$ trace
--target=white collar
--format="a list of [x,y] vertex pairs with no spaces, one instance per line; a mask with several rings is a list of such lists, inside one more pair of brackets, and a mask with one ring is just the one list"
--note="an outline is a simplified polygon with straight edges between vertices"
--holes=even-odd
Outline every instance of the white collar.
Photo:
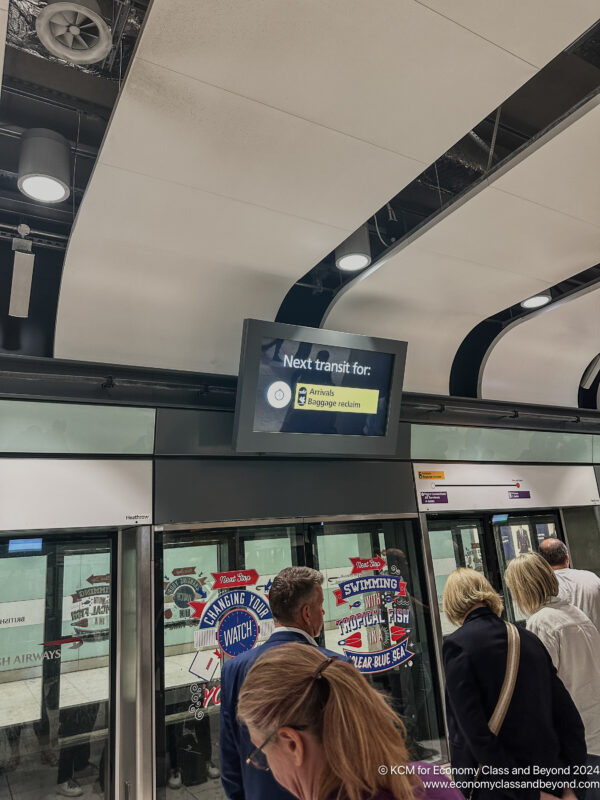
[[275,634],[281,632],[289,632],[296,633],[300,634],[305,637],[310,644],[314,646],[318,646],[316,640],[309,634],[305,631],[301,629],[295,627],[281,626],[276,626],[273,632]]

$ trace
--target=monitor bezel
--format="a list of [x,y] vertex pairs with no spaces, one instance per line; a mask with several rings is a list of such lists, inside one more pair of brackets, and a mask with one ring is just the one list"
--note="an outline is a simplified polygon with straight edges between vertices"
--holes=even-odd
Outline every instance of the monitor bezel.
[[[252,319],[244,319],[233,432],[233,449],[240,453],[268,455],[363,456],[395,456],[398,451],[398,435],[402,390],[405,367],[407,346],[406,342],[347,333],[325,329]],[[278,338],[327,346],[343,347],[393,355],[387,414],[386,433],[381,436],[253,431],[253,426],[263,338]]]

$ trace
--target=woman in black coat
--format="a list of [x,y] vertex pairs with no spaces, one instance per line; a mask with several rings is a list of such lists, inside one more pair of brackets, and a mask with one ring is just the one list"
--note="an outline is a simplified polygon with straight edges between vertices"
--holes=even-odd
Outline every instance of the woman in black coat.
[[[468,797],[473,786],[473,778],[480,764],[482,768],[473,796],[479,800],[486,798],[513,798],[539,800],[541,792],[564,798],[573,797],[572,791],[555,785],[559,783],[575,788],[582,777],[577,771],[587,761],[584,727],[573,701],[558,676],[547,651],[536,636],[523,629],[518,630],[520,641],[520,660],[513,696],[498,736],[489,731],[488,722],[499,698],[506,671],[508,640],[506,625],[500,617],[503,607],[502,600],[482,574],[471,569],[459,568],[448,576],[443,599],[444,611],[452,623],[461,627],[446,638],[442,649],[446,682],[446,707],[453,774],[456,781],[466,781],[462,792]],[[489,786],[491,781],[506,781],[505,785]]]

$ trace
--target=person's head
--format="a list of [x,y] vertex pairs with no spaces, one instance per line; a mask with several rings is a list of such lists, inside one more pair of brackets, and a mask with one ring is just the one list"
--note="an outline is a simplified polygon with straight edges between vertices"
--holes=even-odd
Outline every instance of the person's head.
[[526,616],[530,616],[544,606],[554,597],[558,595],[559,587],[558,580],[549,564],[538,554],[530,553],[519,556],[509,563],[505,576],[506,583],[514,600]]
[[473,569],[461,567],[456,569],[448,576],[444,590],[443,599],[443,609],[450,621],[455,625],[461,625],[468,614],[476,608],[486,606],[499,617],[502,613],[503,607],[502,598],[493,588],[487,579],[479,572]]
[[390,774],[381,775],[378,770],[379,765],[403,765],[408,761],[403,723],[384,699],[351,663],[335,658],[329,658],[319,649],[301,644],[285,644],[270,649],[256,661],[243,683],[238,702],[238,716],[247,726],[256,749],[250,763],[257,765],[263,757],[277,781],[302,800],[324,800],[333,797],[343,800],[360,800],[385,790],[399,800],[411,800],[420,781],[416,776]]
[[539,550],[540,554],[551,567],[552,569],[556,570],[565,568],[569,566],[569,555],[567,547],[563,542],[556,538],[546,538],[540,543]]
[[324,598],[322,587],[324,579],[322,573],[309,567],[300,566],[286,568],[280,571],[274,579],[270,588],[268,599],[275,622],[283,626],[295,627],[303,630],[316,638],[322,630],[324,614],[323,603]]
[[385,558],[387,562],[388,571],[393,574],[401,575],[406,578],[408,573],[408,564],[404,551],[396,547],[391,547],[383,550],[382,554]]

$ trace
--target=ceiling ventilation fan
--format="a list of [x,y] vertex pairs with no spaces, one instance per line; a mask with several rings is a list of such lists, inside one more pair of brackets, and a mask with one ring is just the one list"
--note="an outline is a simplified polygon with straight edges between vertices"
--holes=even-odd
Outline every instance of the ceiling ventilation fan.
[[97,0],[48,0],[47,4],[40,12],[36,20],[36,31],[41,42],[50,53],[74,64],[92,64],[103,60],[110,51],[112,44],[112,37],[110,29],[103,17]]

